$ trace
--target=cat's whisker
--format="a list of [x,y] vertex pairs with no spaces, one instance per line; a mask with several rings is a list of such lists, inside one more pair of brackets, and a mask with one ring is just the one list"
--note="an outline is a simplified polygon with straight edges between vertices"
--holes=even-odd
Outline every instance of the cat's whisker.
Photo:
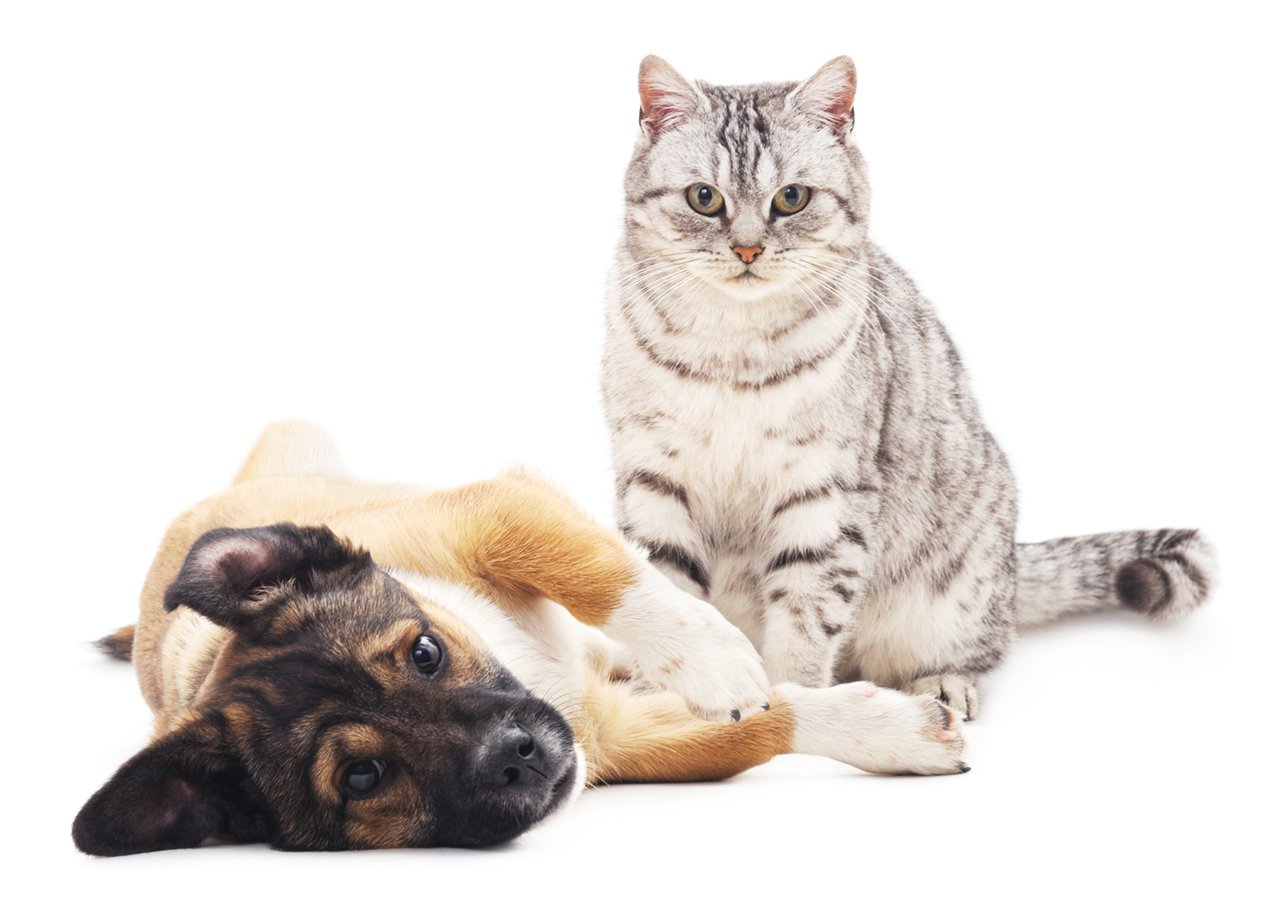
[[697,281],[697,277],[685,272],[675,272],[668,274],[664,274],[657,278],[657,282],[651,283],[647,279],[643,279],[636,285],[636,290],[648,295],[655,304],[664,303],[673,294],[673,290],[683,288]]
[[[919,331],[919,325],[915,317],[901,305],[871,287],[868,282],[848,274],[832,274],[816,270],[813,279],[836,296],[844,294],[865,300],[884,313],[895,317]],[[797,262],[818,268],[821,263],[805,258],[796,258]]]
[[670,288],[689,282],[692,278],[686,273],[672,271],[635,279],[632,283],[618,290],[619,294],[625,297],[638,294],[648,298],[653,301],[662,301]]
[[808,305],[818,311],[828,314],[836,313],[836,307],[822,293],[821,288],[815,289],[811,284],[813,279],[801,276],[795,280],[797,286]]

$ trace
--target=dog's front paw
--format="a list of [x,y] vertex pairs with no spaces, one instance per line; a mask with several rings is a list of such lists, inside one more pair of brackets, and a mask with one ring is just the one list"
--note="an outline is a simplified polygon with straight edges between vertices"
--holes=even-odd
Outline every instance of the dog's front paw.
[[970,771],[963,761],[964,743],[957,714],[934,697],[910,695],[862,681],[815,689],[781,683],[775,690],[791,706],[796,722],[793,751],[828,756],[870,772],[889,774],[955,774]]
[[682,696],[696,715],[709,720],[739,720],[767,707],[770,696],[769,684],[760,656],[747,637],[709,604],[683,594],[688,604],[675,619],[672,641],[659,640],[653,647],[652,657],[641,662],[652,680]]
[[739,720],[767,707],[770,693],[761,658],[748,638],[709,604],[678,589],[655,570],[646,568],[639,583],[629,592],[604,628],[606,633],[630,647],[643,678],[680,695],[698,717],[716,721]]

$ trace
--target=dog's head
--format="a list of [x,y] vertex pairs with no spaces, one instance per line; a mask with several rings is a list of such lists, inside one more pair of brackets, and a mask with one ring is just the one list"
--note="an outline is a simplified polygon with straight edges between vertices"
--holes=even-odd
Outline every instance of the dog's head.
[[534,697],[487,653],[470,629],[437,607],[427,606],[331,530],[282,524],[264,528],[211,530],[195,543],[165,597],[166,610],[186,607],[233,631],[185,724],[160,737],[129,761],[85,804],[72,830],[81,851],[107,856],[198,845],[210,838],[270,842],[279,848],[328,850],[401,846],[483,846],[511,839],[538,821],[571,795],[577,767],[571,729],[552,707]]

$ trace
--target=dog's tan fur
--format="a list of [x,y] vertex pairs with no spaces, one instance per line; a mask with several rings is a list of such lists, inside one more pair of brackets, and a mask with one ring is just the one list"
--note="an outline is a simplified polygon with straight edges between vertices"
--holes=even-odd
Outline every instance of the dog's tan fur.
[[[565,651],[564,686],[541,696],[565,716],[585,756],[588,783],[723,779],[789,751],[824,753],[878,771],[948,772],[964,770],[949,713],[934,704],[853,683],[846,701],[829,690],[767,689],[757,655],[712,609],[670,586],[614,534],[597,525],[550,485],[522,472],[442,492],[350,479],[324,433],[303,423],[282,423],[268,427],[231,487],[182,514],[167,531],[146,579],[131,653],[143,693],[156,715],[154,741],[201,724],[201,712],[227,673],[270,660],[271,653],[185,606],[166,613],[165,596],[197,539],[214,528],[252,528],[287,521],[302,526],[323,526],[369,552],[378,567],[404,574],[410,588],[419,576],[464,587],[531,632],[547,627],[548,600],[566,609],[581,624],[564,644],[540,635],[548,658]],[[484,638],[440,601],[427,597],[431,625],[448,641],[453,672],[463,682],[481,678],[492,661]],[[310,766],[317,796],[332,792],[342,759],[379,754],[377,731],[354,724],[326,732]],[[397,825],[396,802],[412,803],[391,791],[345,826],[353,847],[407,844],[413,825]],[[389,690],[403,673],[382,661],[406,654],[421,627],[405,622],[369,636],[358,648],[362,668]],[[250,713],[232,702],[221,710],[236,740],[250,740]],[[307,619],[286,609],[271,620],[270,636],[283,638]],[[620,660],[613,644],[588,632],[587,625],[628,640]],[[622,663],[638,668],[641,681],[617,677]],[[837,709],[830,722],[823,721],[815,709]],[[286,688],[269,682],[266,691]]]

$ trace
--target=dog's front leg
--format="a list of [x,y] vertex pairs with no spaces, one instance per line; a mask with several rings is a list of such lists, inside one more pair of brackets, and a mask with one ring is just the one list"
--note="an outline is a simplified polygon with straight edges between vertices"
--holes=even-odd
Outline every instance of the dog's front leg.
[[413,526],[404,536],[388,536],[384,529],[373,536],[388,549],[374,550],[377,560],[424,574],[446,577],[472,587],[479,586],[500,605],[515,613],[532,596],[543,596],[563,605],[575,618],[600,629],[629,648],[645,678],[682,696],[696,715],[709,720],[738,720],[768,706],[769,686],[758,654],[748,639],[710,605],[680,590],[610,531],[593,522],[562,493],[533,476],[514,474],[426,497],[409,514],[398,508],[393,523]]
[[737,720],[769,707],[769,686],[761,658],[747,637],[720,614],[713,606],[685,592],[632,551],[627,551],[636,574],[631,585],[622,593],[618,604],[601,629],[630,649],[644,678],[683,697],[695,714],[711,721]]

